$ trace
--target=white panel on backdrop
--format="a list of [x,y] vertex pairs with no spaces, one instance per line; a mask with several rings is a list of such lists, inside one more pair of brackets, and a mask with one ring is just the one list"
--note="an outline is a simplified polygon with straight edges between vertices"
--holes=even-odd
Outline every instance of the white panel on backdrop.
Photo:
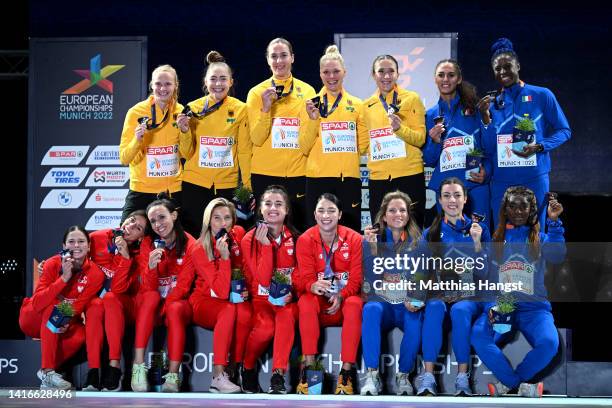
[[86,163],[88,165],[120,165],[119,150],[119,145],[99,145],[94,148],[92,152],[89,156]]

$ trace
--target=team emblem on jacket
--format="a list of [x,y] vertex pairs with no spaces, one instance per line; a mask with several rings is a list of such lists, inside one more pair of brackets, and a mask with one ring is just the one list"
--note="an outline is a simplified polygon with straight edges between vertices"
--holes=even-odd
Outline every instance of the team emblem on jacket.
[[82,293],[83,289],[84,291],[84,286],[80,285],[77,285],[77,289],[78,293]]
[[344,252],[343,255],[344,259],[347,260],[349,255],[348,252]]
[[183,258],[177,258],[176,263],[178,265],[182,265],[183,263]]
[[287,254],[291,256],[292,256],[294,251],[293,250],[292,248],[288,248],[287,250]]

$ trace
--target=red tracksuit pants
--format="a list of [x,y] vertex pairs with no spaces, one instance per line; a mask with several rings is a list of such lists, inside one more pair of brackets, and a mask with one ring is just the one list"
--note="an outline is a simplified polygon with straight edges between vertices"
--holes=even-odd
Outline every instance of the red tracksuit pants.
[[33,307],[30,298],[25,298],[20,311],[19,324],[22,331],[28,336],[34,338],[40,338],[41,342],[41,369],[56,369],[65,361],[77,352],[83,345],[85,341],[85,329],[82,324],[75,322],[79,317],[71,322],[66,333],[57,334],[50,331],[46,326],[46,324],[53,310],[54,305],[51,305],[44,309],[42,313],[36,312]]
[[299,314],[299,326],[302,345],[302,353],[305,355],[316,355],[318,351],[318,342],[320,334],[320,327],[337,326],[342,326],[341,346],[341,361],[348,363],[356,363],[356,357],[361,335],[362,309],[362,301],[360,297],[356,296],[351,296],[344,300],[339,310],[333,315],[326,314],[325,311],[331,306],[326,297],[309,293],[301,296],[298,302]]
[[293,345],[295,329],[295,322],[297,318],[297,303],[291,303],[283,307],[272,305],[266,298],[257,298],[253,299],[253,309],[254,313],[252,330],[249,335],[245,353],[244,364],[244,369],[251,369],[255,368],[257,360],[267,348],[271,340],[274,339],[273,346],[273,370],[278,369],[287,370],[289,356]]
[[105,334],[109,348],[109,360],[120,360],[126,320],[132,322],[135,320],[135,313],[141,300],[142,296],[137,296],[134,298],[126,294],[116,294],[113,292],[107,292],[103,298],[94,298],[87,307],[85,328],[86,332],[86,344],[88,363],[89,368],[100,368],[101,353]]

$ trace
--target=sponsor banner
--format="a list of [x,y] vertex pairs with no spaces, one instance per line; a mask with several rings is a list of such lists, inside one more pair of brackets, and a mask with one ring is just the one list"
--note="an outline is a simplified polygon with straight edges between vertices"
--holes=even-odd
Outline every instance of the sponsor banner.
[[323,122],[320,124],[323,153],[357,153],[356,130],[355,122],[344,121],[342,122]]
[[230,168],[234,167],[232,148],[234,143],[233,138],[220,136],[200,136],[200,153],[199,166],[206,168]]
[[92,231],[110,228],[116,228],[120,226],[122,211],[96,211],[89,219],[85,226],[85,230]]
[[87,174],[89,169],[86,167],[52,167],[47,173],[41,183],[41,187],[75,187],[79,186]]
[[146,149],[147,177],[169,177],[174,176],[179,173],[180,167],[178,148],[178,144],[173,145],[163,146],[151,146]]
[[85,203],[85,208],[123,208],[125,203],[125,199],[128,193],[129,189],[96,189],[89,198],[86,204]]
[[78,165],[83,160],[90,146],[82,145],[80,146],[51,146],[45,154],[41,162],[41,165]]
[[123,187],[129,179],[129,167],[97,167],[92,171],[87,180],[85,186],[88,187]]
[[41,209],[72,209],[79,208],[89,193],[89,189],[53,189],[47,193],[47,194],[40,206]]
[[89,156],[86,162],[87,165],[121,165],[119,157],[119,145],[100,145],[95,147]]
[[300,122],[298,118],[287,118],[278,117],[274,118],[273,117],[271,134],[272,136],[272,149],[299,149],[298,138]]
[[361,193],[361,208],[364,209],[369,209],[369,189],[365,188],[366,189],[362,188]]

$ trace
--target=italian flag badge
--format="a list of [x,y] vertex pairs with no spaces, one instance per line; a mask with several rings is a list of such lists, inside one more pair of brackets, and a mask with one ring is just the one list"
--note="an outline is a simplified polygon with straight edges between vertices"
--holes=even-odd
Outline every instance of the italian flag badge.
[[522,102],[531,102],[532,100],[532,96],[530,95],[526,95],[528,96],[522,96]]

